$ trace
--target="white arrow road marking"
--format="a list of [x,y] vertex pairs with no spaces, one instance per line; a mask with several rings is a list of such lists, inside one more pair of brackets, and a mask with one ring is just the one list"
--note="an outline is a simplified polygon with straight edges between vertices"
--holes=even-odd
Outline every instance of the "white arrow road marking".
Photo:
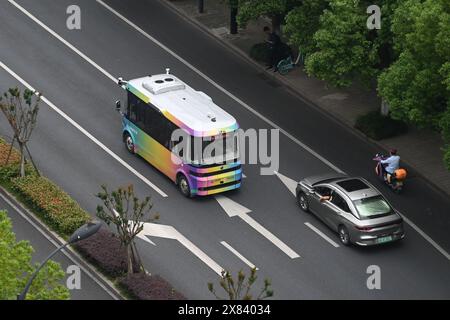
[[275,174],[281,181],[289,190],[295,197],[296,195],[296,188],[298,184],[298,182],[288,177],[283,175],[276,171],[275,170]]
[[164,225],[153,223],[144,223],[143,231],[137,236],[141,239],[155,245],[147,236],[159,237],[161,238],[177,240],[179,242],[220,276],[224,269],[194,244],[173,227],[168,225]]
[[251,212],[251,210],[228,198],[222,195],[216,195],[215,198],[219,204],[230,217],[238,216],[253,228],[265,237],[276,246],[285,253],[292,259],[300,257],[299,255],[283,242],[268,230],[261,225],[247,214]]
[[308,222],[305,222],[306,227],[307,226],[316,233],[324,239],[329,243],[336,248],[337,248],[340,246],[330,238],[317,228]]
[[256,270],[259,270],[259,268],[258,268],[241,254],[230,245],[226,242],[224,241],[219,242],[234,254],[246,264],[251,268],[256,268]]

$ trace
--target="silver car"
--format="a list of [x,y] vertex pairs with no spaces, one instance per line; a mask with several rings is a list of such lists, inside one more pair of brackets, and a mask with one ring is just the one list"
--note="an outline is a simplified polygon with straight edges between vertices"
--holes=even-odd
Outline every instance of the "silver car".
[[404,238],[403,219],[375,187],[362,178],[351,177],[341,174],[334,173],[309,177],[300,181],[296,189],[297,199],[299,205],[303,211],[313,213],[339,235],[341,243],[345,245],[352,243],[363,246],[376,245],[391,242]]

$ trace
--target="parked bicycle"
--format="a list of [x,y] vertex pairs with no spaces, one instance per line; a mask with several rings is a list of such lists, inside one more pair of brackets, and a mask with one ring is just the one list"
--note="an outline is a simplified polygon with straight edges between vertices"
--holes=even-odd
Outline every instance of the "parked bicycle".
[[293,55],[290,55],[284,59],[280,60],[278,64],[277,63],[277,68],[279,72],[281,75],[285,75],[295,68],[297,66],[299,66],[299,64],[304,65],[304,56],[303,54],[300,50],[297,58],[294,63],[292,56]]

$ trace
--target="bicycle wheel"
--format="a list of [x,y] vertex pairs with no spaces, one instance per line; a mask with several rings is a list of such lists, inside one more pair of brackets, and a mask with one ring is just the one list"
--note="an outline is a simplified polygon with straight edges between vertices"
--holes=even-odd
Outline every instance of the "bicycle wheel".
[[286,75],[292,68],[292,62],[288,60],[291,60],[289,59],[284,59],[280,61],[277,66],[278,70],[281,75]]

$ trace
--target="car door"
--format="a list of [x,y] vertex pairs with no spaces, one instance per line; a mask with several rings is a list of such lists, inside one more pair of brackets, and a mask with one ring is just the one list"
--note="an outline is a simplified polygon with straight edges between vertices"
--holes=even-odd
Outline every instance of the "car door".
[[346,216],[352,213],[347,202],[344,197],[340,194],[336,192],[333,197],[329,204],[332,210],[332,213],[326,217],[327,223],[332,229],[336,231],[338,230],[338,226],[344,222]]
[[321,202],[320,199],[322,196],[326,196],[331,194],[334,190],[327,186],[318,186],[314,188],[314,193],[309,195],[311,200],[309,204],[312,212],[320,219],[325,223],[328,224],[327,219],[330,215],[333,208],[329,205],[329,201],[325,201]]

